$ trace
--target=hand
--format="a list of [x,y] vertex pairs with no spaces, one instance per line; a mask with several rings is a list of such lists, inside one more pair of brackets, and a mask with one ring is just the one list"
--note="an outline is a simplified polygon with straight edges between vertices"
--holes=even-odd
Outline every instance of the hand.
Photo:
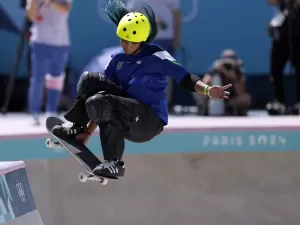
[[75,139],[81,143],[85,145],[86,145],[88,141],[91,136],[91,134],[86,132],[82,133],[81,133],[76,136]]
[[229,85],[221,86],[213,86],[208,88],[208,93],[209,97],[220,100],[224,99],[228,99],[230,94],[228,91],[224,91],[227,89],[231,87],[233,85],[231,84],[227,84]]

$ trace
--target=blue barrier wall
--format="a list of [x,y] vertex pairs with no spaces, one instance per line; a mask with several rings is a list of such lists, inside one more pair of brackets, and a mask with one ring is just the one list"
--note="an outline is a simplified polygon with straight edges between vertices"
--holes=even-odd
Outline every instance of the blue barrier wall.
[[[300,129],[272,130],[273,129],[263,131],[258,128],[250,131],[246,130],[233,131],[227,130],[222,131],[182,132],[165,132],[154,139],[150,142],[139,144],[126,141],[126,147],[125,154],[163,154],[168,153],[205,152],[289,152],[300,151],[300,144],[299,135]],[[27,139],[17,137],[8,139],[1,137],[0,161],[11,160],[44,159],[49,159],[64,158],[70,156],[64,150],[50,149],[46,148],[45,143],[46,138],[50,138],[48,134],[43,137],[39,137]],[[92,137],[87,146],[96,154],[102,154],[99,136]]]
[[[268,23],[273,13],[273,9],[267,5],[267,0],[259,1],[242,1],[238,0],[220,1],[215,2],[208,0],[181,0],[183,18],[182,33],[182,43],[185,47],[187,52],[189,69],[194,72],[202,73],[206,71],[214,59],[218,58],[221,51],[225,48],[232,48],[236,50],[245,63],[247,73],[264,73],[268,72],[270,42],[266,29]],[[72,43],[71,56],[71,67],[75,70],[79,70],[85,65],[87,61],[101,50],[106,47],[118,44],[118,40],[115,34],[115,27],[104,19],[101,10],[104,0],[92,0],[84,1],[74,0],[73,10],[70,17],[70,23]],[[11,72],[15,55],[18,38],[16,34],[0,31],[0,41],[1,57],[0,72]],[[25,74],[24,62],[21,68],[21,73]],[[15,10],[11,6],[9,10]],[[18,3],[15,7],[19,7]],[[16,8],[15,12],[19,12]],[[10,0],[18,2],[17,0]]]

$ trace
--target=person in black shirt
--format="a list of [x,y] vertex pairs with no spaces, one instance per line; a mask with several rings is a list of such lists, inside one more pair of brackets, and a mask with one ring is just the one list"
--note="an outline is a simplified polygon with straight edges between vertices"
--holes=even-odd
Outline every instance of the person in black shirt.
[[286,113],[286,109],[284,97],[284,92],[283,71],[289,59],[295,70],[297,90],[297,103],[292,107],[294,113],[299,114],[300,104],[300,6],[300,0],[268,0],[269,4],[278,7],[280,12],[271,20],[269,27],[269,33],[272,39],[272,44],[270,66],[270,77],[275,89],[275,98],[273,102],[268,104],[267,108],[270,114],[277,115]]

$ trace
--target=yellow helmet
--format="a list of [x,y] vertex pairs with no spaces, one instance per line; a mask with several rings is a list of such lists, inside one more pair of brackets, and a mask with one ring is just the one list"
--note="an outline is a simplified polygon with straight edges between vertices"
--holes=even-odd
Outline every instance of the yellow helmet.
[[151,28],[150,23],[147,17],[141,13],[136,12],[133,12],[126,14],[121,20],[118,25],[117,30],[117,34],[121,39],[132,42],[142,42],[146,41],[150,33]]

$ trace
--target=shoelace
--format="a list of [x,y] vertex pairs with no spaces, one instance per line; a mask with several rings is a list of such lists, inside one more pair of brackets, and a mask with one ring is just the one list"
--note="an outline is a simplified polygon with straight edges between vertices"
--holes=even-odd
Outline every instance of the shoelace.
[[70,122],[67,122],[63,124],[62,125],[65,129],[68,134],[68,135],[72,135],[72,134],[76,135],[77,134],[77,130],[78,129],[74,128],[73,127],[74,124]]
[[73,125],[74,124],[70,122],[66,122],[61,125],[65,128],[71,128]]

